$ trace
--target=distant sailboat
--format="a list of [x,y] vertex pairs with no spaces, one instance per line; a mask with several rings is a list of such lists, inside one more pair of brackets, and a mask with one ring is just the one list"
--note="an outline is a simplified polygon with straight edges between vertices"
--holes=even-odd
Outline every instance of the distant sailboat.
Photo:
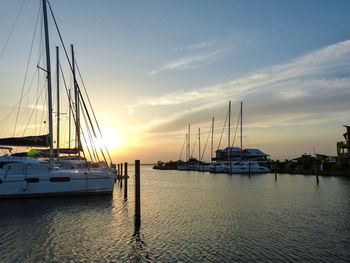
[[267,155],[258,149],[243,149],[243,104],[241,101],[240,116],[240,148],[231,146],[230,133],[230,127],[231,105],[229,101],[228,121],[229,119],[228,132],[228,147],[225,149],[218,149],[216,152],[216,156],[215,160],[211,165],[210,171],[214,173],[244,174],[248,174],[269,173],[270,171],[266,164]]

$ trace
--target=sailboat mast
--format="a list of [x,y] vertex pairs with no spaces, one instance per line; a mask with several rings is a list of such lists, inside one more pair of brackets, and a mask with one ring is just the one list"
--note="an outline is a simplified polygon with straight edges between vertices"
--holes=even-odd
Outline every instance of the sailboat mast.
[[[71,149],[71,89],[69,89],[68,92],[69,108],[69,127],[68,142],[68,148]],[[70,150],[68,155],[70,156]]]
[[72,44],[71,43],[71,47],[72,65],[73,81],[74,85],[75,103],[76,124],[76,140],[75,145],[77,149],[78,147],[78,155],[80,158],[80,150],[81,146],[80,137],[80,117],[79,98],[79,94],[78,87],[76,79],[75,67],[74,48]]
[[214,117],[212,117],[212,123],[211,138],[211,157],[210,161],[212,161],[213,155],[213,140],[214,126]]
[[56,138],[57,146],[56,144],[57,152],[56,151],[57,158],[57,162],[59,162],[59,155],[60,135],[60,92],[59,85],[60,87],[59,74],[59,48],[60,47],[56,46],[56,75],[57,93],[57,140]]
[[51,69],[50,56],[49,39],[48,26],[47,11],[46,0],[42,0],[43,7],[44,27],[45,36],[46,58],[46,67],[47,77],[48,99],[48,112],[49,130],[49,134],[50,156],[50,166],[52,169],[53,163],[53,129],[52,108],[52,96],[51,75]]
[[231,101],[229,101],[229,109],[228,124],[228,162],[230,162],[230,150],[231,140],[230,142],[231,138],[230,140],[231,128]]
[[243,157],[243,146],[242,142],[243,138],[242,131],[243,131],[242,127],[243,111],[243,102],[241,102],[240,118],[240,140],[241,156],[241,160]]
[[191,157],[191,149],[190,144],[191,146],[190,140],[190,136],[191,138],[190,133],[190,123],[188,126],[188,143],[189,155],[188,162]]
[[200,128],[198,128],[198,133],[199,147],[199,157],[198,161],[201,161],[201,150],[200,135]]

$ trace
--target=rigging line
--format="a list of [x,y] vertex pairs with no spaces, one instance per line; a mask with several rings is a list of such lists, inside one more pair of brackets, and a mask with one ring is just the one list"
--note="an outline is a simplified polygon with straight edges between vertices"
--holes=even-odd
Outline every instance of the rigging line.
[[[86,87],[84,82],[78,65],[76,61],[75,60],[75,64],[78,71],[78,74],[82,83],[85,93],[86,96],[88,100],[89,105],[93,115],[95,122],[97,126],[97,128],[101,137],[103,138],[103,134],[102,133],[97,119],[95,113],[94,109],[93,109],[91,101],[87,92]],[[108,149],[106,145],[104,144],[105,149],[108,155],[110,162],[112,163],[111,157]],[[79,87],[79,92],[81,95],[82,98],[82,95]]]
[[[66,56],[67,60],[72,72],[73,72],[73,67],[71,61],[69,59],[68,52],[67,54],[66,46],[64,44],[60,30],[59,30],[57,22],[52,10],[51,5],[49,1],[46,2],[50,5],[49,6],[50,12],[52,16],[53,20],[55,24],[55,26],[62,44],[64,52]],[[76,83],[77,87],[79,93],[81,94],[80,89],[78,83]],[[107,152],[110,160],[112,163],[112,160],[108,151]],[[95,120],[96,122],[96,118],[94,113]],[[99,127],[98,123],[97,122],[98,129]],[[100,134],[101,132],[101,130],[99,128]],[[74,81],[76,82],[76,80]],[[79,72],[79,69],[78,70]],[[79,74],[80,76],[80,73]],[[90,104],[91,106],[91,103]],[[104,157],[104,154],[103,155]]]
[[[69,94],[68,89],[66,83],[65,77],[63,73],[63,70],[60,62],[59,65],[60,70],[64,85],[67,97],[69,97]],[[71,104],[69,105],[72,117],[73,117],[73,122],[76,126],[77,124],[76,115],[75,117],[73,108],[73,103],[74,102],[70,101]],[[83,147],[79,147],[79,149],[77,149],[83,153],[83,157],[85,160],[86,164],[89,164],[88,163],[86,157],[85,151],[84,151]],[[86,141],[86,139],[84,133],[82,133],[85,144],[87,144]],[[87,165],[88,169],[90,170],[89,166]]]
[[59,30],[57,22],[52,10],[50,2],[47,0],[47,1],[49,8],[51,14],[57,31],[59,36],[60,40],[61,43],[68,62],[69,66],[71,70],[72,73],[73,71],[73,67],[68,55],[65,45],[63,41],[63,40],[60,30]]
[[[40,122],[39,130],[39,134],[41,133],[41,129],[42,129],[44,124],[45,124],[47,123],[43,121],[44,119],[44,115],[45,111],[42,111]],[[45,93],[44,105],[44,109],[46,107],[47,99],[47,93]],[[45,82],[44,85],[46,84]]]
[[[67,86],[65,77],[63,73],[63,68],[62,70],[61,62],[59,65],[61,74],[63,81],[67,97],[69,97],[68,87]],[[73,106],[73,102],[72,100],[68,102],[69,106],[69,109],[72,115],[74,124],[76,125],[77,123],[76,124],[76,119],[74,113],[75,115],[73,108],[74,108]]]
[[[85,108],[85,111],[84,112],[82,107],[83,118],[84,117],[86,125],[86,128],[90,137],[91,147],[93,148],[94,154],[95,155],[96,153],[97,161],[100,162],[100,159],[98,155],[97,150],[92,137],[91,134],[91,130],[90,130],[88,125],[89,123],[86,119],[87,116],[90,122],[91,122],[90,118],[89,113]],[[101,145],[99,148],[106,165],[108,166],[107,160],[103,151],[101,147]],[[82,100],[82,101],[85,107],[86,106],[84,102],[84,100]],[[81,129],[82,134],[84,135],[83,129]],[[85,143],[86,144],[87,144],[86,140]],[[99,139],[95,137],[97,136],[94,137],[97,139]],[[81,97],[80,97],[81,99],[83,98]],[[92,125],[91,123],[89,124]]]
[[[209,137],[211,133],[209,132],[208,132],[206,141],[205,146],[203,150],[203,153],[202,153],[200,161],[203,160],[204,154],[208,143]],[[211,131],[211,128],[210,129]]]
[[[69,65],[72,72],[73,72],[73,69],[72,64],[70,60],[65,46],[63,40],[60,30],[59,30],[57,22],[55,16],[54,16],[52,8],[50,2],[47,0],[47,1],[49,8],[51,14],[57,31],[64,51]],[[94,111],[93,112],[94,116],[97,123],[98,128],[102,137],[102,134],[95,116]],[[108,156],[111,162],[112,162],[111,158],[106,146],[105,145],[108,155]],[[77,86],[78,92],[81,94],[79,85],[76,83],[75,83]],[[77,81],[75,80],[74,80],[75,82]],[[80,71],[79,74],[80,76]],[[91,107],[91,102],[90,105]],[[78,70],[79,72],[79,69]],[[103,155],[104,157],[104,154]]]
[[179,160],[181,160],[182,155],[184,147],[186,142],[187,136],[185,136],[185,139],[183,143],[179,157]]
[[[78,91],[80,95],[79,98],[83,105],[89,121],[92,131],[96,139],[98,139],[96,134],[95,131],[94,126],[93,124],[88,110],[84,98],[83,100],[83,96],[80,90],[80,88],[78,88]],[[105,161],[107,166],[108,166],[107,159],[105,157],[103,149],[102,150],[101,146],[99,147],[104,160]],[[107,148],[106,144],[103,141],[103,144],[105,148],[109,158],[109,160],[112,164],[112,161]],[[101,141],[102,139],[103,138],[101,134]]]
[[[88,145],[87,141],[85,141],[86,147],[89,154],[91,160],[93,160],[93,158],[91,154],[91,152]],[[92,144],[90,134],[88,131],[88,135],[90,140],[91,148],[93,144],[93,142]],[[86,123],[86,117],[83,111],[83,117]],[[83,136],[84,138],[84,134],[82,131]]]
[[[82,111],[84,115],[84,111],[85,109],[85,114],[86,114],[89,121],[89,123],[90,125],[95,138],[98,139],[96,135],[94,127],[92,123],[90,115],[86,106],[86,104],[81,93],[79,88],[78,87],[78,91],[81,96],[79,96],[80,100],[81,101],[84,108],[82,108]],[[100,147],[99,147],[104,160],[107,166],[108,166],[108,164],[104,154],[103,150],[100,145]],[[88,129],[89,129],[88,125],[87,128]]]
[[232,144],[232,148],[234,146],[235,140],[237,136],[237,131],[239,123],[240,117],[239,115],[238,118],[236,125],[235,133]]
[[194,144],[192,148],[191,154],[190,158],[191,156],[192,158],[193,154],[197,140],[198,140],[198,135],[197,133],[196,138]]
[[45,86],[44,84],[40,92],[39,97],[38,97],[35,105],[28,119],[25,129],[23,131],[22,135],[23,137],[29,125],[31,119],[34,112],[35,111],[37,111],[36,107],[38,104],[39,100],[41,97],[43,91],[45,87]]
[[27,77],[30,61],[31,56],[33,48],[36,32],[39,19],[40,9],[39,10],[36,21],[35,27],[31,44],[30,51],[26,67],[24,80],[23,81],[21,93],[18,110],[17,109],[17,113],[14,127],[13,134],[14,136],[16,131],[18,118],[20,110],[23,97],[24,90]]
[[[88,140],[89,138],[91,148],[94,156],[95,157],[95,161],[97,161],[99,162],[100,160],[98,156],[97,152],[93,139],[91,132],[88,126],[88,122],[86,117],[86,113],[83,111],[82,110],[83,117],[85,121],[85,124],[88,135]],[[91,155],[90,150],[89,152],[91,160],[93,160],[93,159]],[[83,134],[83,130],[82,128],[82,132]],[[88,145],[86,145],[87,147],[88,149]]]
[[[18,101],[16,105],[15,103],[15,105],[11,107],[11,109],[8,113],[0,122],[1,124],[2,122],[2,128],[0,133],[1,135],[6,125],[3,123],[5,122],[9,119],[15,110],[16,110],[17,106],[19,106],[19,102]],[[23,97],[27,96],[27,95],[30,90],[29,89],[24,92]],[[39,87],[38,89],[38,94],[39,92]]]
[[[26,93],[22,96],[24,97],[22,98],[27,97],[27,100],[26,105],[29,106],[31,105],[29,103],[30,99],[30,95],[32,94],[28,94],[28,96],[26,96],[32,88],[36,75],[37,71],[35,71],[32,77],[32,79],[30,83]],[[24,120],[28,119],[26,115],[25,114],[22,118],[26,119]],[[38,98],[38,92],[35,97]],[[28,110],[27,112],[27,116],[29,114]],[[35,107],[37,104],[36,102]]]
[[227,120],[228,118],[229,112],[227,112],[223,128],[221,134],[217,149],[218,150],[219,150],[221,143],[223,135],[223,133],[226,127]]
[[23,9],[24,5],[26,1],[27,0],[23,0],[22,5],[20,7],[19,12],[18,12],[14,22],[12,26],[8,36],[4,44],[4,45],[1,50],[0,55],[0,60],[1,60],[5,52],[7,46],[11,37],[15,27],[18,21],[20,15]]
[[[65,77],[63,73],[63,70],[60,62],[59,65],[60,70],[64,85],[67,97],[69,97],[69,94],[68,89],[66,83]],[[69,105],[70,110],[72,115],[74,124],[76,125],[77,123],[76,119],[74,114],[72,100]],[[90,170],[86,157],[86,155],[84,149],[79,147],[78,151],[81,151],[83,154],[83,158],[85,159],[85,163],[86,163],[89,170]],[[83,139],[86,144],[86,139],[83,132]],[[89,149],[88,150],[89,152]]]

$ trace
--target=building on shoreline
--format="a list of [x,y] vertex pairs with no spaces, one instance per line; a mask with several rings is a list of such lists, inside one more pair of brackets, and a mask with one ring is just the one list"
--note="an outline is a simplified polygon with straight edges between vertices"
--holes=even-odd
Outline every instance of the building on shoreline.
[[338,165],[341,167],[350,167],[350,126],[344,125],[344,126],[346,129],[346,133],[343,134],[345,141],[343,141],[337,142],[337,147]]

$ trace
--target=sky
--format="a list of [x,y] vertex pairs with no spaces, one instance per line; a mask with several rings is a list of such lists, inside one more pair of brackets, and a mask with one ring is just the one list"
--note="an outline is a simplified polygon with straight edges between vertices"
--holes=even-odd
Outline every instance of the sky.
[[[198,156],[198,140],[194,146],[199,128],[201,129],[201,149],[205,148],[204,159],[210,160],[210,142],[205,146],[213,117],[215,118],[214,149],[218,148],[220,138],[223,133],[220,148],[227,147],[227,128],[222,132],[229,102],[232,102],[231,138],[235,138],[236,147],[240,134],[235,135],[241,100],[243,104],[243,148],[260,148],[274,159],[293,158],[305,153],[317,153],[336,155],[336,142],[343,140],[344,124],[350,124],[350,2],[346,0],[322,1],[275,1],[271,0],[219,1],[174,1],[50,0],[66,46],[74,44],[77,61],[98,119],[114,161],[119,162],[140,159],[144,164],[185,158],[184,152],[180,155],[186,132],[190,123],[193,155]],[[40,92],[43,83],[35,79],[41,74],[35,65],[44,66],[40,41],[31,48],[31,43],[40,39],[40,25],[35,27],[41,1],[0,0],[0,120],[2,124],[0,136],[20,135],[28,130],[29,116],[37,97],[45,98]],[[55,46],[60,45],[50,17],[50,34],[52,60],[54,61]],[[14,127],[18,105],[23,87],[25,92],[15,132]],[[44,112],[36,110],[34,115],[37,121]],[[35,133],[45,130],[35,127]],[[61,141],[68,141],[65,134]],[[60,118],[63,123],[67,114]]]

